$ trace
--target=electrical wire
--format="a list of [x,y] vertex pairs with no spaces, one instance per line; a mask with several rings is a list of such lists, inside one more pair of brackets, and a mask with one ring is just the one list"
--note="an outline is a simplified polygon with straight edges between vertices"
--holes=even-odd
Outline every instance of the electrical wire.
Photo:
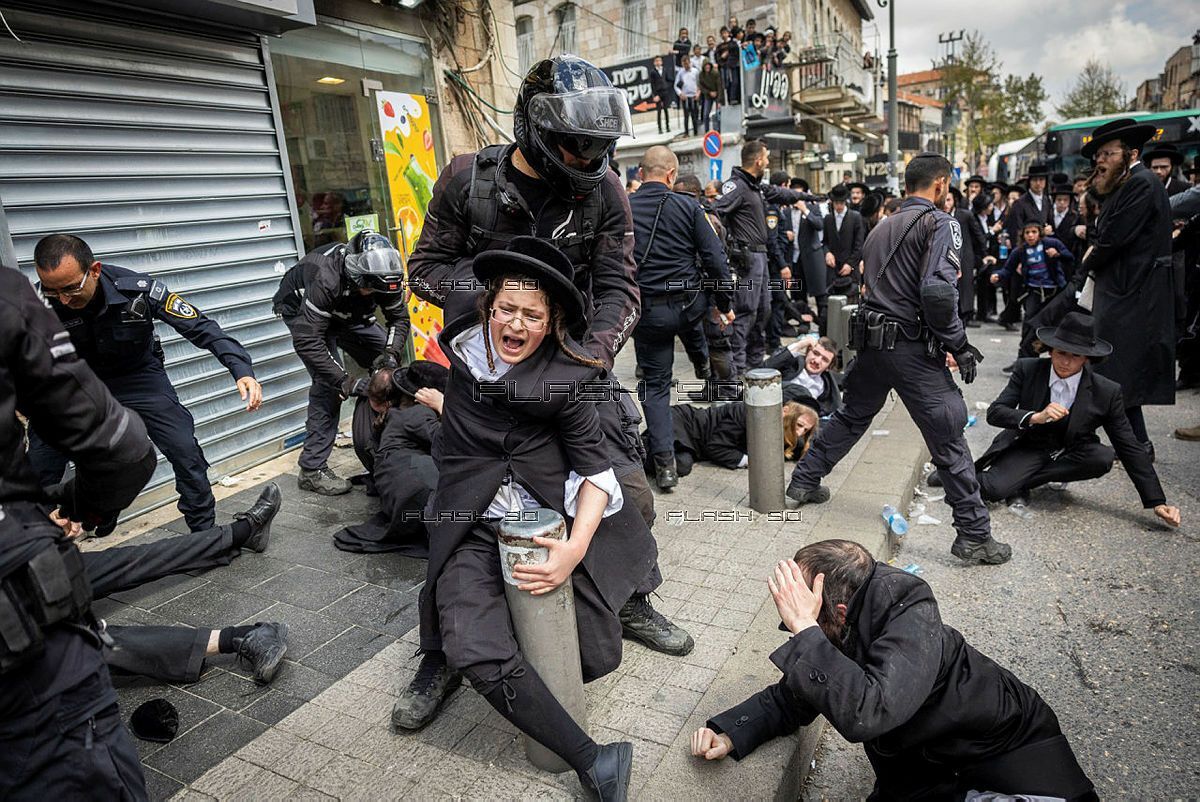
[[512,115],[514,110],[508,110],[497,107],[484,98],[459,75],[452,71],[448,70],[444,70],[444,74],[459,84],[478,101],[492,110],[501,114]]
[[645,36],[648,41],[654,41],[671,46],[675,45],[673,41],[652,36],[644,31],[635,30],[614,22],[606,17],[590,9],[585,6],[572,4],[577,8],[581,9],[586,13],[595,17],[611,27],[626,32],[636,34],[640,36]]

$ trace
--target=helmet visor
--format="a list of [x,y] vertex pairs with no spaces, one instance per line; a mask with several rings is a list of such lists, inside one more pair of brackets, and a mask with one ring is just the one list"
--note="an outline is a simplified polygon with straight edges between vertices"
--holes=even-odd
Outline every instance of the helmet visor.
[[622,136],[632,136],[632,124],[626,95],[623,90],[611,87],[596,87],[560,94],[541,93],[531,98],[528,104],[528,117],[531,124],[545,130],[574,137],[607,140],[606,145]]
[[379,248],[356,254],[346,254],[345,259],[345,266],[347,275],[361,286],[363,278],[395,276],[401,274],[403,270],[399,252],[391,248]]

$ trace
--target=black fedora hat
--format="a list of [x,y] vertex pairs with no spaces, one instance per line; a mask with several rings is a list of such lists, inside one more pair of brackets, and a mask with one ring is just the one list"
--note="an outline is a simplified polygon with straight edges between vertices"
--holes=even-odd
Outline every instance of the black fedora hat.
[[1043,162],[1035,162],[1030,167],[1028,173],[1027,178],[1044,177],[1049,178],[1051,172],[1049,166]]
[[1074,194],[1073,185],[1064,183],[1054,185],[1050,192],[1051,197],[1055,197],[1064,195],[1073,197]]
[[870,191],[870,189],[865,183],[856,181],[854,182],[850,182],[845,185],[848,191],[857,188],[861,190],[864,194]]
[[861,202],[859,212],[865,218],[870,218],[882,208],[884,201],[883,195],[877,192],[872,191],[867,194]]
[[979,184],[982,186],[986,186],[987,182],[985,178],[978,174],[974,174],[965,179],[964,185],[969,187],[972,183]]
[[1148,165],[1156,158],[1168,158],[1173,166],[1178,166],[1182,164],[1184,160],[1183,154],[1174,146],[1170,144],[1156,144],[1140,156],[1142,162]]
[[1139,149],[1156,133],[1156,125],[1145,123],[1139,123],[1131,118],[1120,118],[1108,122],[1098,127],[1093,131],[1091,139],[1081,147],[1080,153],[1084,158],[1092,159],[1097,151],[1104,143],[1120,139],[1127,147]]
[[985,186],[985,190],[990,191],[997,189],[999,189],[1002,193],[1007,194],[1009,187],[1005,182],[999,181],[987,183]]
[[450,370],[438,363],[426,360],[422,360],[413,363],[407,367],[395,370],[392,375],[392,386],[398,391],[414,399],[417,391],[428,387],[444,393]]
[[1039,327],[1036,332],[1037,338],[1044,346],[1091,358],[1105,358],[1113,352],[1112,344],[1095,336],[1093,317],[1081,312],[1071,312],[1064,317],[1057,327]]
[[174,738],[178,730],[179,722],[178,712],[174,706],[164,698],[154,698],[140,705],[133,713],[130,720],[130,727],[134,735],[140,739],[157,743],[168,743]]
[[976,215],[982,214],[993,202],[990,194],[985,193],[981,193],[972,198],[972,212]]
[[536,281],[537,288],[547,293],[553,301],[563,308],[565,322],[572,333],[582,333],[587,324],[584,299],[574,284],[574,266],[565,254],[548,241],[530,236],[517,236],[511,240],[507,249],[484,251],[475,256],[472,265],[473,274],[485,284],[507,274],[526,276]]
[[831,188],[828,194],[830,200],[841,202],[848,200],[849,196],[849,189],[846,185],[838,184]]
[[805,192],[810,192],[810,185],[805,179],[798,177],[794,177],[790,179],[790,188],[799,190]]
[[809,408],[813,410],[820,416],[821,410],[819,401],[806,392],[798,393],[787,399],[784,405],[788,403],[795,403]]

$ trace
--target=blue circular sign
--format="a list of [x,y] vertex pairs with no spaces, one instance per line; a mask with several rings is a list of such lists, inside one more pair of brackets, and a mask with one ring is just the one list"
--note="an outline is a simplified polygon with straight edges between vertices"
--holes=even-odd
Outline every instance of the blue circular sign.
[[723,146],[720,132],[715,131],[708,131],[703,138],[703,149],[706,155],[712,158],[716,158],[721,154]]

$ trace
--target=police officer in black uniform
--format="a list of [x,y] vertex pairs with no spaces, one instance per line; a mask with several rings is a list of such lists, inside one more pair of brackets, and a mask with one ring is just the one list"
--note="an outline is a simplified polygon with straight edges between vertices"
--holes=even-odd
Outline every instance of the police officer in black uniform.
[[913,159],[904,170],[907,196],[899,211],[875,227],[865,242],[865,301],[852,322],[851,345],[859,352],[845,382],[845,405],[833,414],[795,470],[786,495],[801,503],[824,503],[830,492],[819,483],[859,440],[881,408],[889,392],[895,390],[921,432],[944,481],[946,500],[952,507],[957,537],[950,550],[958,557],[975,563],[1001,564],[1011,557],[1010,547],[991,538],[989,518],[963,431],[968,420],[965,403],[947,368],[947,352],[966,383],[972,383],[981,354],[970,344],[958,313],[957,276],[963,234],[956,220],[940,210],[949,188],[951,165],[944,157],[926,152]]
[[700,322],[709,311],[708,288],[720,315],[729,315],[731,282],[725,251],[696,199],[671,190],[678,176],[678,159],[668,147],[659,145],[648,148],[641,162],[642,186],[629,197],[634,223],[637,279],[641,292],[642,315],[632,335],[638,364],[643,368],[645,387],[643,403],[656,482],[660,489],[669,489],[678,484],[670,397],[675,337],[683,338],[688,354],[698,353],[697,364],[707,368],[709,357]]
[[737,317],[732,325],[734,376],[739,377],[747,370],[760,366],[766,350],[766,328],[770,316],[771,300],[768,265],[768,244],[774,237],[774,231],[767,228],[766,202],[791,205],[797,201],[815,199],[811,195],[777,186],[763,186],[761,180],[769,164],[769,150],[761,140],[748,140],[741,149],[741,166],[733,169],[732,176],[722,187],[722,195],[713,206],[725,222],[728,231],[730,264],[738,279],[738,288],[734,306]]
[[[609,369],[639,319],[639,290],[635,275],[633,225],[627,195],[609,163],[618,137],[632,133],[625,93],[613,87],[605,72],[575,56],[563,55],[535,63],[521,85],[514,114],[514,144],[493,146],[453,159],[437,180],[421,235],[409,263],[409,287],[420,298],[443,307],[468,304],[483,291],[471,272],[472,256],[487,249],[504,249],[513,236],[531,235],[551,241],[575,264],[575,283],[587,301],[589,320],[583,345]],[[653,496],[645,474],[636,402],[613,380],[614,399],[597,405],[612,464],[628,503],[636,504],[648,524],[654,519]],[[662,582],[657,563],[620,612],[624,633],[663,653],[685,655],[695,646],[692,637],[653,609],[648,594]],[[434,644],[423,644],[426,652],[413,682],[403,691],[393,713],[393,725],[414,730],[432,719],[443,696],[461,681],[447,671],[444,656]]]
[[[405,354],[409,325],[400,255],[387,238],[373,231],[362,231],[347,244],[335,243],[314,249],[288,271],[274,297],[274,311],[282,317],[292,335],[295,350],[311,376],[304,444],[300,455],[298,485],[300,489],[333,496],[350,492],[351,484],[328,468],[327,462],[336,438],[342,402],[353,395],[355,381],[335,355],[339,346],[364,368],[398,367]],[[381,310],[386,329],[375,321],[376,307]]]
[[[141,419],[118,403],[77,354],[71,338],[17,270],[0,266],[0,799],[22,800],[90,798],[144,800],[147,796],[138,754],[119,716],[116,696],[101,654],[101,638],[90,611],[91,593],[78,550],[63,533],[76,523],[89,530],[111,522],[136,496],[154,471],[155,456]],[[16,413],[25,414],[47,443],[75,460],[76,474],[61,490],[58,524],[52,523],[43,485],[26,455],[24,432]]]
[[[198,347],[211,351],[233,376],[248,411],[258,410],[262,400],[261,387],[254,377],[251,359],[245,348],[193,305],[151,276],[96,261],[89,246],[79,237],[57,233],[41,239],[33,253],[42,292],[65,327],[78,354],[123,405],[139,413],[153,441],[174,469],[179,509],[193,533],[215,526],[215,501],[207,474],[208,464],[196,439],[194,419],[178,398],[165,369],[162,347],[155,335],[154,320],[165,322]],[[59,481],[67,459],[46,446],[35,426],[30,435],[30,458],[47,486]]]

